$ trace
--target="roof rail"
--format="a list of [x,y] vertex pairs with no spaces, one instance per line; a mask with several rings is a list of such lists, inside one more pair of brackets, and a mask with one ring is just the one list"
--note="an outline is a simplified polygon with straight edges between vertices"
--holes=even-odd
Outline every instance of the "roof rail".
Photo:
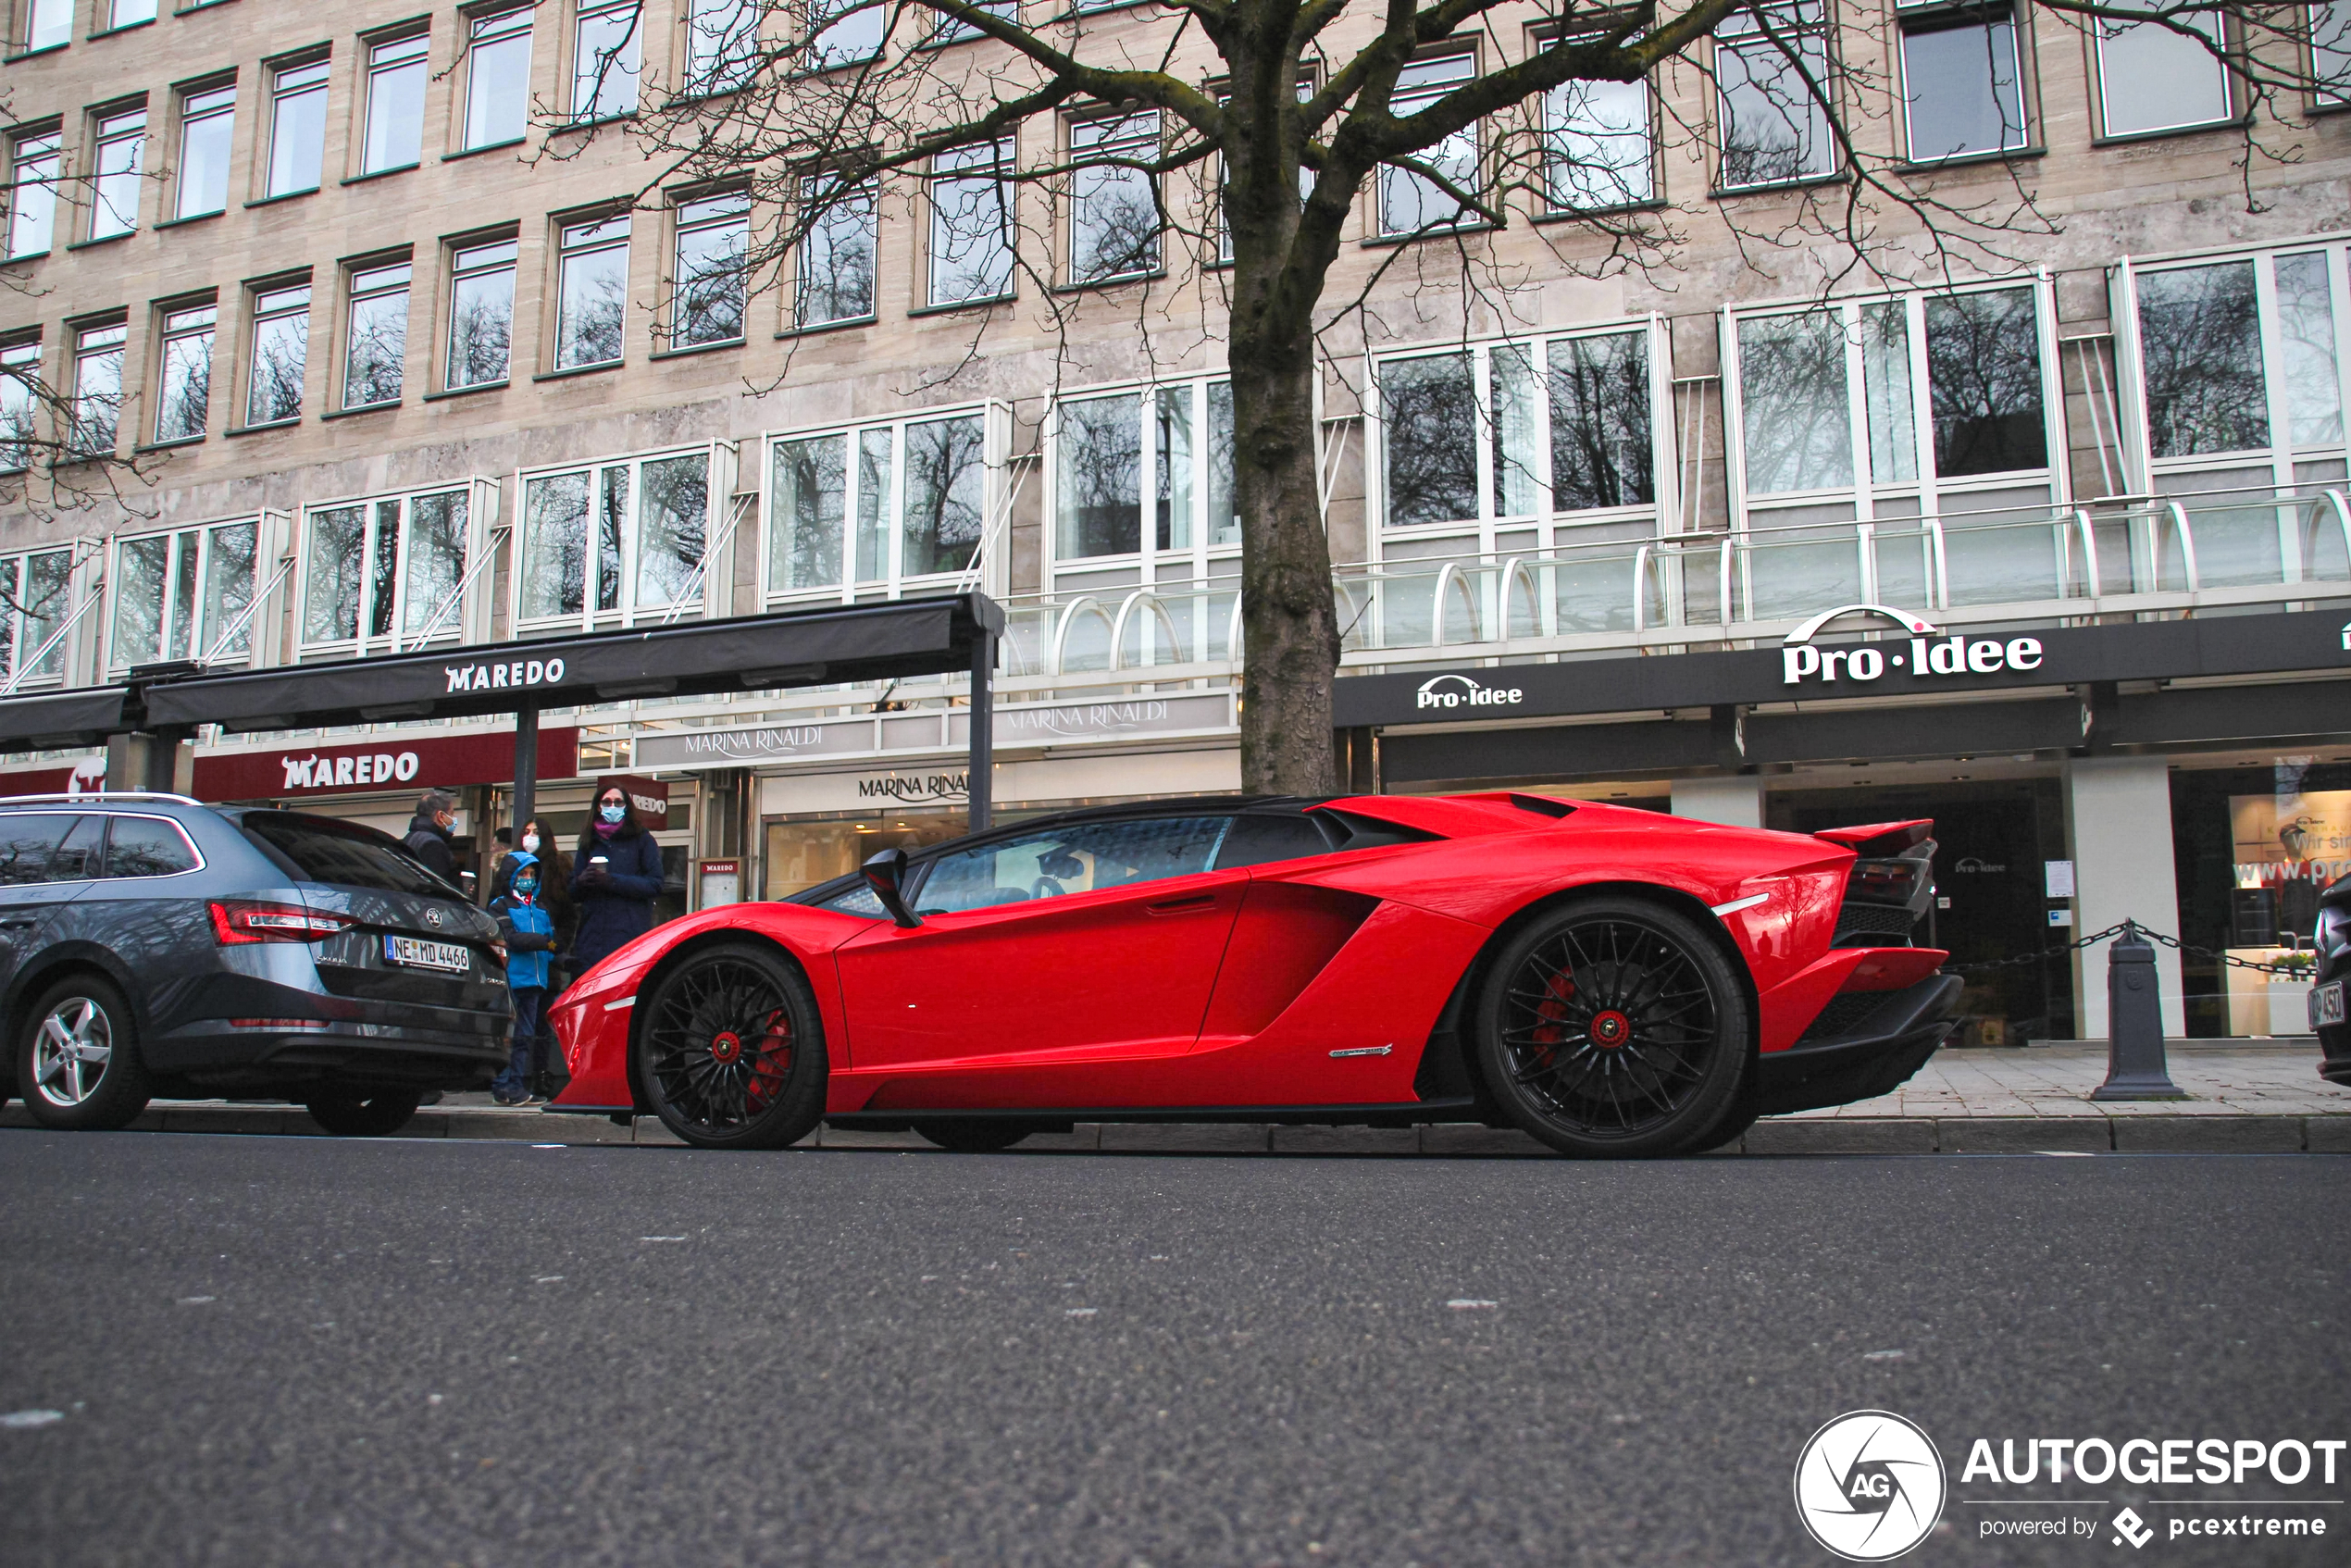
[[200,805],[205,803],[188,796],[173,792],[136,790],[104,790],[73,794],[56,793],[0,796],[0,804],[43,803],[100,803],[118,801],[157,801],[190,805]]

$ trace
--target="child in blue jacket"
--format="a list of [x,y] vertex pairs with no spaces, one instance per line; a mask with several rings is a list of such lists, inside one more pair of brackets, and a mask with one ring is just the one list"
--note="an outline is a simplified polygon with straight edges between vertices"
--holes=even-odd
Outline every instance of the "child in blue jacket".
[[555,940],[554,920],[540,900],[541,870],[536,856],[519,852],[510,858],[509,891],[491,902],[490,911],[497,920],[508,950],[508,981],[516,1017],[509,1067],[492,1082],[493,1098],[500,1105],[521,1106],[534,1102],[533,1085],[547,1073],[550,1043],[541,1020]]

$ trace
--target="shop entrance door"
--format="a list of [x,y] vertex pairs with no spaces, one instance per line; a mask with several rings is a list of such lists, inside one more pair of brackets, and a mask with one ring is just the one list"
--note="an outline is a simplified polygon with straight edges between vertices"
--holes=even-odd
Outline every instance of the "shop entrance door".
[[[1949,785],[1937,789],[1876,789],[1845,791],[1804,791],[1773,799],[1773,825],[1807,832],[1859,822],[1929,817],[1935,822],[1936,902],[1932,944],[1951,951],[1953,965],[1979,964],[2027,955],[2073,938],[2072,929],[2049,927],[2047,910],[2064,905],[2046,898],[2046,861],[2064,857],[2061,803],[2055,779],[2021,779]],[[1967,974],[1960,1027],[1950,1043],[1960,1045],[2010,1045],[2074,1036],[2071,964],[2059,957]]]

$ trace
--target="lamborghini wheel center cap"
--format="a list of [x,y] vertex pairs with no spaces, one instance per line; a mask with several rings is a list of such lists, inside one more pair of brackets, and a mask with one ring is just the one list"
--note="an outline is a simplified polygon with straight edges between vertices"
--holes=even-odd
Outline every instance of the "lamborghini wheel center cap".
[[1592,1040],[1604,1047],[1619,1047],[1627,1041],[1632,1031],[1629,1019],[1622,1012],[1611,1009],[1598,1013],[1591,1021],[1589,1031]]
[[723,1064],[731,1064],[739,1059],[742,1052],[742,1044],[739,1037],[731,1032],[721,1032],[714,1037],[710,1047],[711,1054],[715,1061]]

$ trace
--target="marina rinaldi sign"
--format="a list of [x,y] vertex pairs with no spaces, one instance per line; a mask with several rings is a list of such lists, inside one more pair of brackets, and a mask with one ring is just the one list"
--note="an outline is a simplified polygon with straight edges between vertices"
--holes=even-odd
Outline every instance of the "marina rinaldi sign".
[[[1890,669],[1906,669],[1913,676],[1988,676],[2009,671],[2022,673],[2039,669],[2045,657],[2042,641],[2036,637],[1979,638],[1963,635],[1942,636],[1932,623],[1908,612],[1878,604],[1853,604],[1822,612],[1801,624],[1785,639],[1781,652],[1783,684],[1792,686],[1810,680],[1824,685],[1843,680],[1866,684],[1883,678]],[[1891,620],[1911,634],[1906,644],[1869,644],[1821,647],[1812,641],[1829,623],[1852,615],[1871,615]]]

